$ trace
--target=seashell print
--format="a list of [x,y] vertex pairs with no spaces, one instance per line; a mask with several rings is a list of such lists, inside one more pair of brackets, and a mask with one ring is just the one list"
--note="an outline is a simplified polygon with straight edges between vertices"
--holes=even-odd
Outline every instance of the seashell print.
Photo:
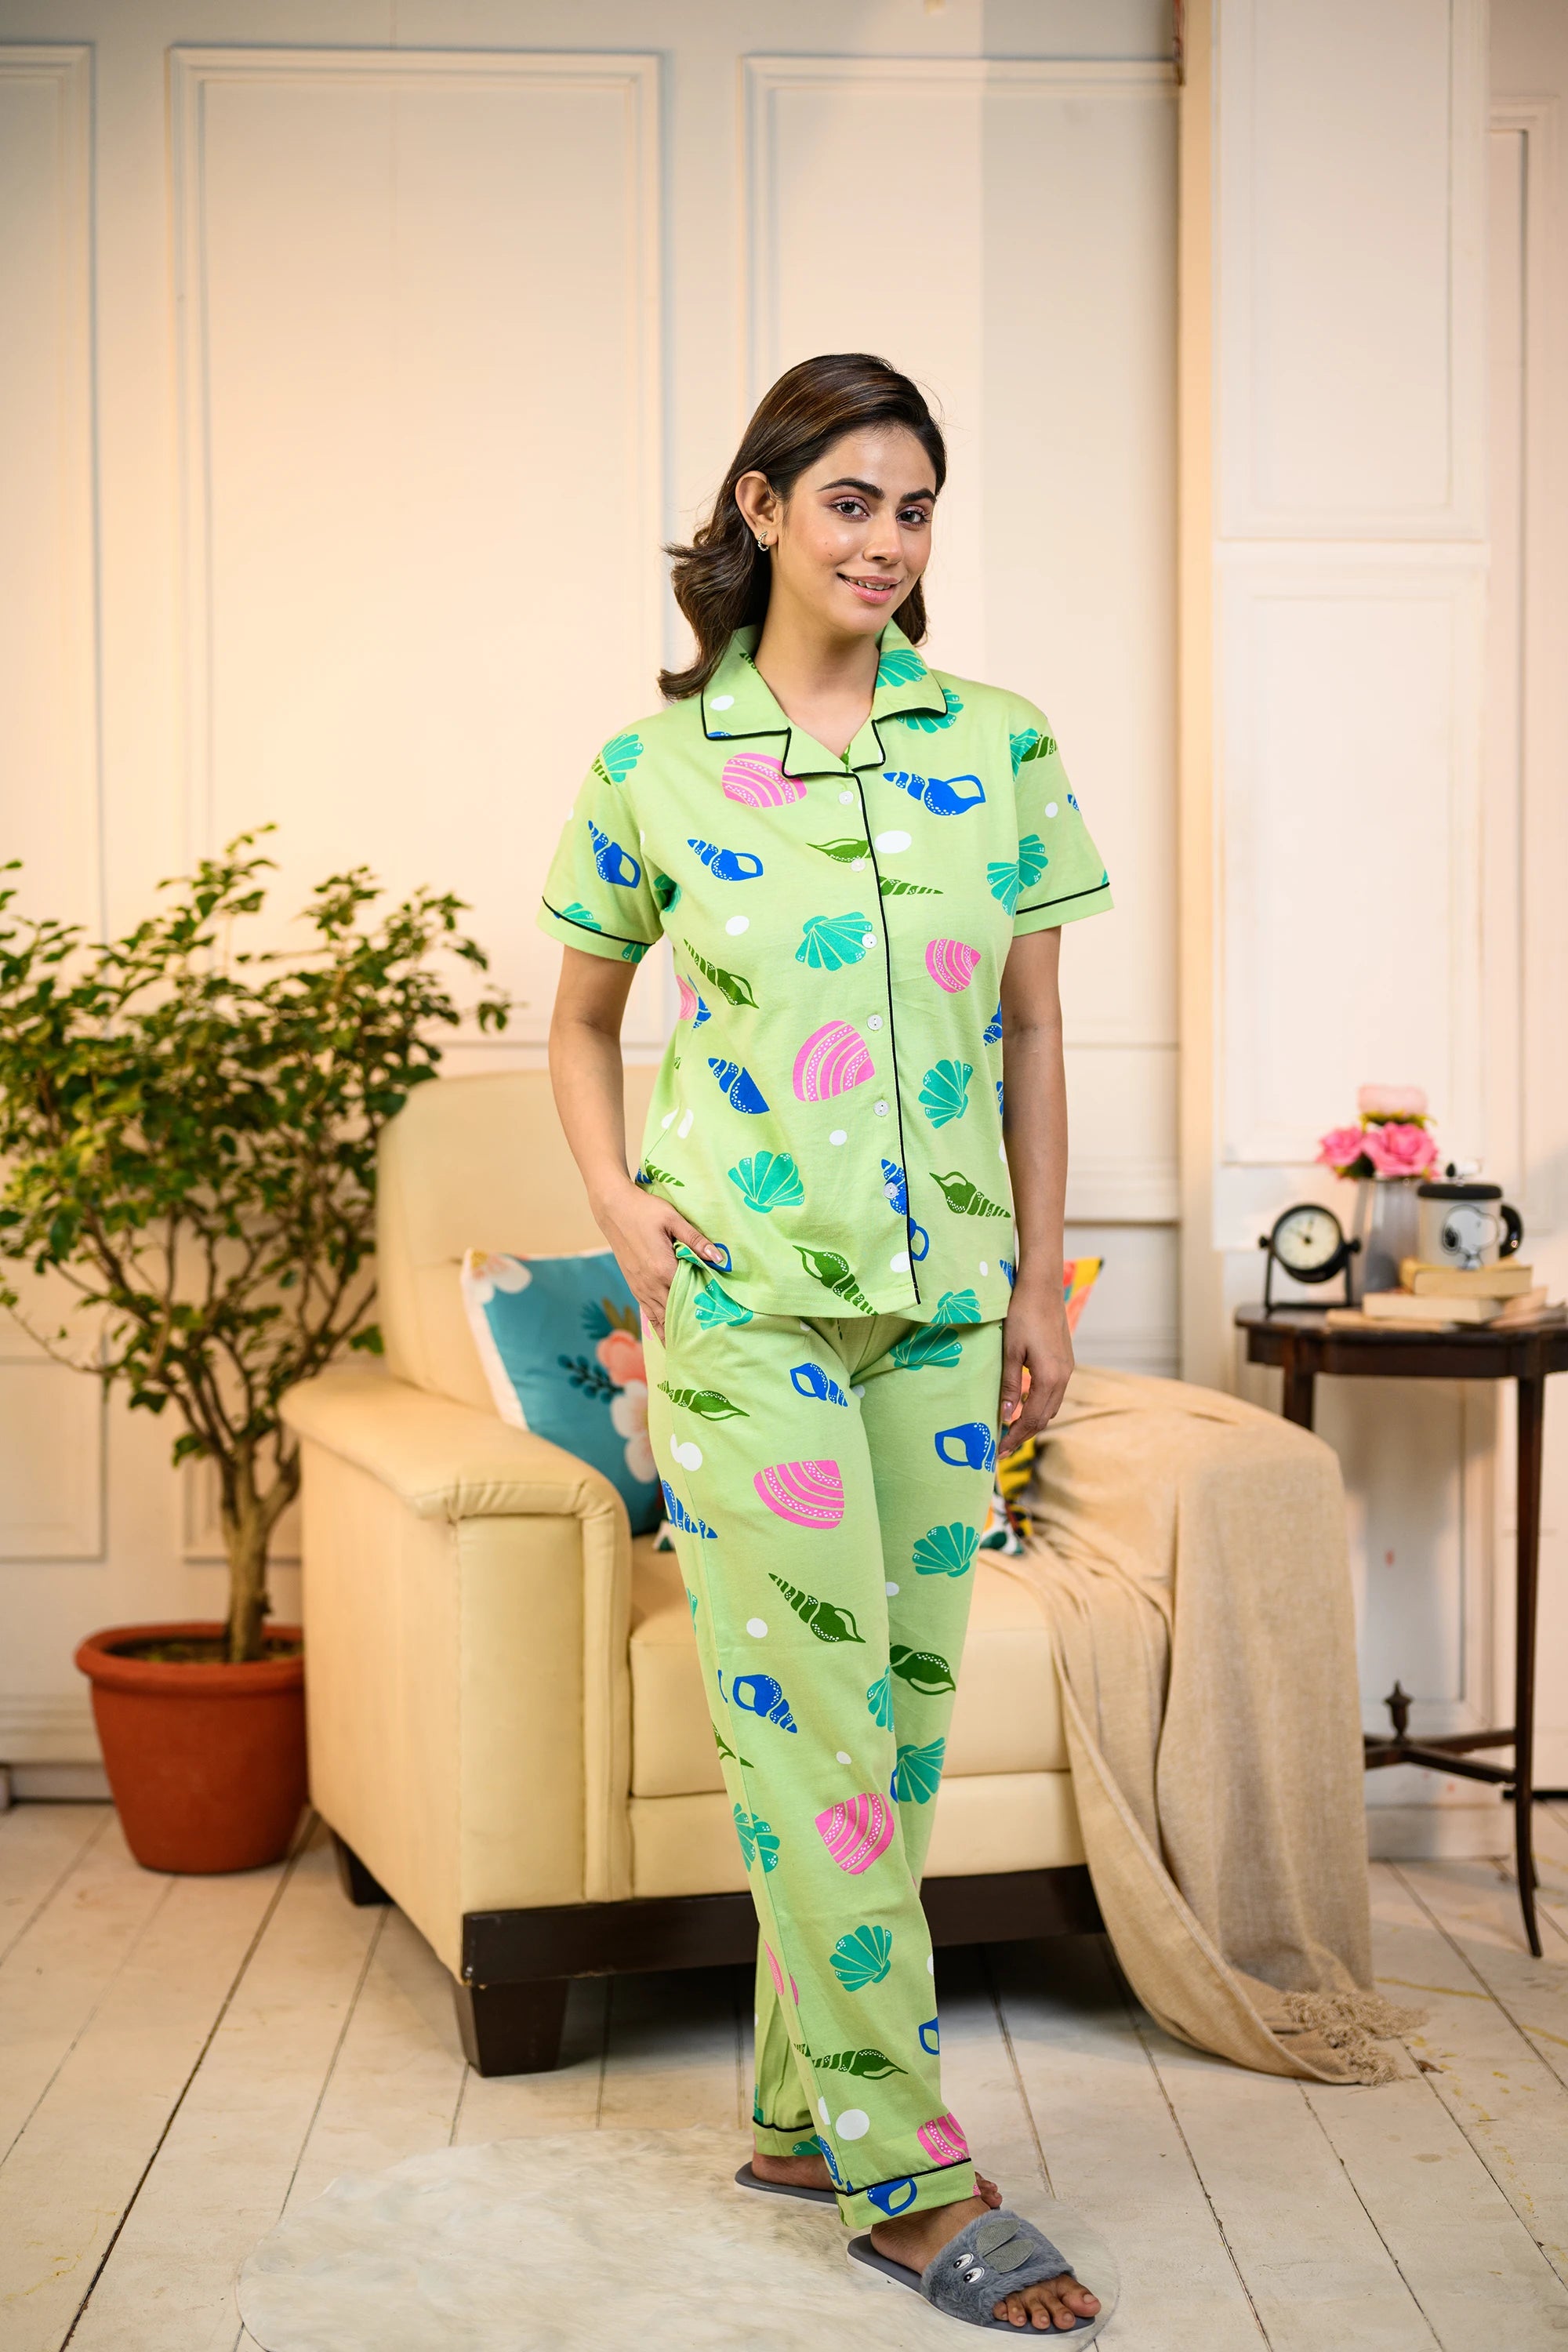
[[942,1293],[931,1319],[931,1324],[978,1322],[981,1318],[980,1302],[972,1287],[962,1291]]
[[795,1163],[791,1155],[763,1152],[743,1158],[727,1172],[730,1181],[736,1184],[748,1206],[764,1214],[778,1207],[798,1205],[805,1198]]
[[700,1517],[689,1513],[675,1494],[668,1482],[661,1477],[659,1481],[663,1497],[666,1516],[678,1530],[697,1534],[703,1538],[713,1538],[717,1532]]
[[881,2051],[872,2046],[826,2053],[803,2053],[813,2072],[836,2072],[847,2074],[860,2079],[881,2080],[891,2074],[904,2074],[908,2071],[898,2065]]
[[791,1368],[790,1374],[792,1384],[798,1393],[847,1408],[849,1401],[841,1386],[816,1363],[806,1361]]
[[811,968],[833,971],[861,961],[875,936],[863,915],[852,914],[816,915],[805,920],[801,945],[795,950],[794,959]]
[[859,1288],[848,1262],[838,1253],[821,1248],[808,1247],[796,1244],[795,1248],[808,1272],[859,1312],[874,1312],[869,1301]]
[[841,1522],[846,1506],[841,1475],[836,1460],[778,1463],[754,1474],[752,1484],[759,1496],[779,1517],[798,1525],[815,1528],[833,1528]]
[[[776,1994],[782,2001],[784,1997],[784,1980],[778,1960],[764,1940],[763,1946]],[[789,1981],[791,1994],[798,2005],[798,1987],[792,1975]]]
[[949,2113],[921,2124],[916,2137],[935,2165],[942,2166],[965,2161],[970,2154],[967,2141],[954,2116]]
[[885,779],[921,803],[932,815],[946,816],[962,814],[983,803],[987,796],[978,775],[966,774],[945,779],[925,776],[907,771],[883,771]]
[[688,843],[701,861],[720,880],[737,881],[759,878],[764,871],[762,859],[753,853],[722,847],[700,839],[689,837]]
[[710,1328],[721,1325],[737,1325],[748,1323],[752,1319],[752,1310],[732,1298],[717,1280],[710,1276],[696,1298],[694,1311],[699,1328]]
[[890,1671],[921,1696],[935,1696],[954,1690],[956,1686],[949,1663],[937,1653],[913,1650],[894,1643],[889,1649]]
[[896,2218],[911,2205],[918,2192],[914,2179],[910,2176],[869,2185],[865,2192],[871,2201],[889,2218]]
[[914,1544],[911,1556],[917,1573],[923,1575],[940,1574],[953,1577],[963,1575],[973,1565],[978,1546],[977,1531],[965,1522],[955,1522],[931,1528]]
[[846,1607],[813,1596],[791,1585],[770,1571],[769,1578],[817,1639],[831,1643],[846,1642],[858,1643],[862,1642],[853,1612]]
[[605,745],[593,762],[593,770],[607,782],[618,785],[635,766],[644,748],[641,739],[634,732],[626,731],[617,735]]
[[769,1823],[754,1816],[748,1816],[739,1804],[732,1807],[733,1819],[745,1868],[749,1874],[754,1858],[760,1860],[764,1876],[775,1867],[779,1859],[780,1841]]
[[678,1020],[696,1022],[701,1001],[691,982],[684,974],[678,971],[676,975],[678,986]]
[[658,1387],[675,1403],[710,1422],[721,1421],[733,1417],[750,1417],[746,1410],[738,1406],[721,1392],[711,1389],[674,1386],[661,1380]]
[[656,905],[662,914],[672,910],[681,897],[680,886],[671,877],[658,871],[650,870],[649,879]]
[[919,1097],[922,1108],[932,1125],[939,1128],[963,1116],[967,1108],[967,1087],[973,1073],[973,1066],[952,1059],[942,1059],[925,1072]]
[[943,895],[937,886],[920,885],[883,875],[879,877],[879,891],[883,897]]
[[897,1818],[890,1803],[879,1793],[867,1791],[827,1808],[816,1816],[815,1825],[835,1864],[847,1874],[860,1874],[887,1850],[892,1842]]
[[792,1080],[796,1097],[804,1102],[826,1100],[869,1079],[875,1071],[868,1049],[854,1027],[842,1020],[824,1024],[806,1037],[796,1055]]
[[930,976],[948,992],[956,993],[967,987],[980,961],[979,950],[960,940],[946,939],[934,939],[927,944],[924,960]]
[[921,2049],[928,2054],[936,2055],[940,2054],[940,2030],[938,2018],[934,2015],[931,2020],[921,2022],[917,2030]]
[[1057,740],[1048,731],[1043,732],[1029,729],[1022,738],[1011,738],[1010,741],[1015,745],[1022,743],[1024,748],[1015,752],[1015,772],[1027,761],[1045,759],[1055,754],[1058,749]]
[[1037,834],[1030,833],[1021,837],[1018,848],[1018,864],[1021,885],[1026,887],[1032,887],[1048,866],[1049,859],[1041,838]]
[[935,1798],[941,1780],[946,1741],[941,1737],[923,1746],[909,1745],[899,1747],[889,1790],[895,1801],[926,1803]]
[[587,821],[593,846],[595,867],[602,878],[617,887],[635,888],[641,878],[641,865],[631,854],[597,827],[591,819]]
[[744,1066],[730,1060],[709,1056],[709,1065],[732,1108],[742,1112],[755,1115],[766,1112],[770,1107]]
[[956,1213],[980,1217],[1008,1218],[1012,1212],[992,1201],[959,1171],[945,1173],[932,1172],[932,1179],[942,1191],[949,1208]]
[[870,858],[870,843],[865,835],[840,838],[830,842],[815,843],[811,845],[853,870],[861,870]]
[[603,927],[590,910],[582,902],[573,899],[563,911],[563,916],[584,928],[601,931]]
[[894,647],[883,653],[879,660],[875,682],[877,687],[902,686],[915,682],[926,675],[928,667],[921,656],[911,650]]
[[883,1981],[890,1971],[891,1931],[880,1925],[863,1925],[839,1938],[828,1957],[835,1976],[846,1990],[856,1991]]
[[1002,1010],[999,999],[996,1009],[983,1033],[982,1042],[988,1045],[998,1042],[1002,1035]]
[[807,787],[799,780],[785,776],[778,759],[750,752],[731,756],[721,772],[721,789],[726,799],[755,809],[790,804],[805,797]]
[[900,1165],[883,1157],[880,1163],[885,1194],[895,1213],[908,1216],[908,1195],[905,1171]]
[[961,1343],[948,1327],[931,1322],[921,1326],[896,1343],[891,1350],[892,1360],[900,1368],[912,1370],[950,1367],[958,1363],[963,1356]]
[[1003,1258],[998,1260],[999,1268],[1006,1279],[1010,1289],[1016,1285],[1016,1269],[1013,1263]]
[[997,1077],[994,1082],[996,1105],[999,1118],[1005,1118],[1005,1094],[1003,1078]]
[[689,941],[683,940],[682,944],[694,967],[716,987],[731,1004],[756,1008],[756,1001],[747,980],[710,962],[695,950]]
[[868,1707],[874,1722],[881,1728],[891,1728],[893,1716],[889,1670],[885,1672],[867,1691]]
[[[788,1703],[777,1680],[764,1674],[732,1675],[729,1696],[730,1702],[791,1734],[796,1733],[798,1728]],[[720,1682],[721,1695],[724,1696],[721,1671]]]
[[910,1255],[913,1261],[918,1263],[923,1260],[929,1252],[930,1243],[929,1234],[911,1218],[908,1219],[908,1232]]
[[988,891],[1010,916],[1016,911],[1020,887],[1019,869],[1016,860],[1004,861],[987,861],[986,877]]

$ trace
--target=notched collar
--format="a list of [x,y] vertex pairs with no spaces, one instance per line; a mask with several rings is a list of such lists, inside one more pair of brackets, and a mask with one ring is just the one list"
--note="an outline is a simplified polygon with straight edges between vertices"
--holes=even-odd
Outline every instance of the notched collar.
[[[710,741],[739,741],[782,735],[786,740],[779,757],[784,773],[797,778],[844,772],[845,763],[789,720],[751,658],[761,635],[761,624],[751,624],[734,633],[721,662],[700,698],[703,732]],[[878,723],[889,718],[921,715],[944,717],[947,704],[937,678],[895,622],[889,621],[879,636],[879,666],[870,717],[850,747],[852,769],[881,765],[885,761]]]

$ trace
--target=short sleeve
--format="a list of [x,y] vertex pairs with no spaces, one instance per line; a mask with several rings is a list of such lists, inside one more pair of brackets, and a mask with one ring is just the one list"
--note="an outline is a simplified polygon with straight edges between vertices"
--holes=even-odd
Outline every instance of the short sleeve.
[[1088,828],[1063,765],[1057,740],[1045,715],[1027,704],[1016,708],[1010,730],[1018,828],[1018,894],[1013,915],[1015,937],[1069,923],[1113,906],[1105,865]]
[[549,867],[536,919],[539,928],[563,943],[607,959],[637,963],[662,934],[660,910],[654,882],[642,851],[627,779],[644,752],[639,736],[629,730],[612,739],[596,756],[568,814]]

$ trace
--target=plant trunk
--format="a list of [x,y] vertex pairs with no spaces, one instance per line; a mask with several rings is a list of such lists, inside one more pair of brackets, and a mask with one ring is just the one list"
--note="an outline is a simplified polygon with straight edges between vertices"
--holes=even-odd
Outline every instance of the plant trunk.
[[226,1479],[221,1516],[230,1574],[226,1654],[229,1664],[251,1664],[264,1657],[263,1628],[270,1605],[267,1589],[268,1549],[273,1527],[299,1486],[297,1457],[281,1463],[268,1489],[258,1493],[254,1455],[245,1452],[235,1461]]

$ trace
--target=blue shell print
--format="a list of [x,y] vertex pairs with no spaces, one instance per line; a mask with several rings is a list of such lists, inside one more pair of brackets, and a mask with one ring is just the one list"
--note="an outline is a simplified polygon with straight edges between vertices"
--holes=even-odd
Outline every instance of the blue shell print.
[[741,1112],[755,1115],[766,1112],[770,1107],[749,1073],[742,1066],[731,1060],[709,1056],[709,1066],[732,1108]]
[[947,816],[962,814],[984,803],[986,796],[979,776],[968,774],[947,779],[922,776],[910,772],[884,771],[884,779],[917,800],[934,815]]
[[676,1528],[709,1538],[715,1537],[716,1531],[699,1517],[694,1517],[679,1500],[667,1480],[661,1477],[659,1482],[664,1501],[666,1516]]
[[616,887],[634,889],[640,881],[642,869],[638,860],[588,819],[587,823],[593,845],[595,866],[601,878]]
[[895,1213],[901,1215],[908,1215],[908,1193],[905,1171],[900,1164],[884,1158],[880,1163],[886,1197]]
[[998,1042],[1002,1035],[1002,1010],[999,999],[997,1006],[984,1032],[982,1042],[988,1045]]
[[742,881],[761,877],[764,870],[761,857],[753,853],[721,847],[700,839],[689,837],[688,845],[719,880]]

